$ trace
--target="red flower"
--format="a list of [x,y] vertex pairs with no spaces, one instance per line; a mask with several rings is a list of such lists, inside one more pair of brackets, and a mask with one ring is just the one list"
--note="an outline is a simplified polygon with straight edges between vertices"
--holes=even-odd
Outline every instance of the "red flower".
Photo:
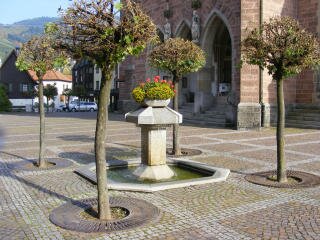
[[172,90],[174,91],[175,94],[176,92],[176,90]]
[[154,78],[154,82],[158,83],[160,81],[156,78]]
[[163,83],[167,83],[167,81],[165,80],[160,81]]
[[148,79],[145,81],[149,83],[150,82],[150,78],[146,78]]

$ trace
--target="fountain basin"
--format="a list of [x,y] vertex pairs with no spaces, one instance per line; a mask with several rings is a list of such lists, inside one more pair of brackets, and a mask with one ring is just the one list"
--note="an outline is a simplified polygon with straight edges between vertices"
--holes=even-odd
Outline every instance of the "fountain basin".
[[[171,159],[167,161],[168,166],[176,173],[172,178],[159,180],[160,181],[152,180],[144,180],[134,176],[133,172],[140,166],[141,162],[140,160],[128,161],[113,160],[107,162],[108,180],[107,179],[108,189],[143,192],[153,192],[157,191],[191,186],[211,183],[225,181],[230,173],[229,169],[218,168],[190,160]],[[95,162],[86,166],[76,170],[78,174],[96,184]]]

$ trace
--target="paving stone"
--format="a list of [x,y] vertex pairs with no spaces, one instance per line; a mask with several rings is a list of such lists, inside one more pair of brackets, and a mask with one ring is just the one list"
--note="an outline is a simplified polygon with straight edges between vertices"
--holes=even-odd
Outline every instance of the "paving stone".
[[[320,222],[319,216],[320,212],[320,208],[314,206],[296,202],[290,202],[275,206],[258,211],[256,211],[239,215],[235,218],[231,217],[220,221],[222,225],[228,226],[251,236],[252,237],[258,236],[264,239],[288,239],[307,238],[307,237],[311,238],[319,237],[319,228],[312,229],[312,224],[318,226],[319,226]],[[289,233],[294,232],[294,236]]]
[[250,169],[257,169],[264,166],[264,165],[256,163],[250,162],[234,157],[222,156],[224,155],[219,155],[217,156],[202,156],[194,157],[193,160],[208,164],[213,166],[230,169],[231,171],[246,172],[250,172]]
[[[219,167],[227,167],[233,171],[226,182],[162,191],[155,193],[145,193],[110,191],[110,196],[135,198],[147,201],[159,208],[161,212],[157,221],[138,228],[107,234],[83,234],[62,229],[52,224],[48,219],[52,210],[69,201],[97,197],[96,187],[72,171],[77,168],[94,161],[93,145],[95,126],[95,113],[53,113],[46,116],[47,143],[46,158],[65,158],[73,161],[74,166],[61,170],[33,172],[20,172],[12,171],[9,166],[25,159],[37,159],[39,122],[38,115],[12,114],[2,114],[1,119],[7,124],[3,126],[6,133],[4,139],[6,147],[0,150],[0,239],[106,239],[110,240],[117,239],[135,240],[140,239],[249,239],[320,239],[320,187],[296,190],[288,189],[275,189],[251,184],[244,179],[245,174],[260,171],[273,170],[276,163],[275,152],[275,128],[258,131],[246,131],[185,125],[181,127],[182,142],[183,147],[192,149],[197,148],[203,151],[202,155],[186,158]],[[302,170],[320,175],[320,155],[319,150],[320,130],[286,129],[286,156],[289,169]],[[107,127],[108,138],[106,146],[107,160],[112,159],[128,160],[140,158],[140,129],[133,124],[124,122],[121,114],[111,114]],[[167,134],[167,145],[171,146],[172,130],[170,127]]]

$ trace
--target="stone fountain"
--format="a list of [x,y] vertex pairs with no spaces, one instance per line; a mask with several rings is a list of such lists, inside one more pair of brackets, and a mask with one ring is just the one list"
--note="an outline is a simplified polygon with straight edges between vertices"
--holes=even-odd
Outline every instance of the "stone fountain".
[[[148,106],[125,114],[126,121],[134,123],[141,128],[141,159],[123,160],[110,160],[107,162],[108,188],[123,191],[153,192],[163,190],[211,183],[225,181],[230,173],[229,169],[219,168],[187,159],[166,158],[166,130],[171,124],[182,123],[182,115],[167,107]],[[76,172],[93,183],[97,182],[95,162],[75,170]]]
[[174,176],[174,172],[168,167],[166,159],[166,129],[171,125],[179,123],[182,123],[182,115],[168,107],[148,107],[144,108],[141,108],[135,111],[125,114],[126,121],[134,123],[141,128],[141,165],[135,170],[133,174],[141,179],[156,180],[168,179]]

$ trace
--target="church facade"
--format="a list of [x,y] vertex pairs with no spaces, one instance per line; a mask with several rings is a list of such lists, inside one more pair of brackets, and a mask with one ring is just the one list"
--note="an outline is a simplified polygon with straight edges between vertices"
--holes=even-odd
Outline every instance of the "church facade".
[[[163,39],[170,37],[179,37],[192,40],[200,46],[206,53],[206,66],[198,72],[182,77],[180,94],[180,103],[192,105],[194,114],[200,113],[212,108],[223,107],[227,121],[239,129],[258,128],[262,126],[268,126],[275,120],[276,100],[276,85],[266,71],[261,71],[258,67],[246,65],[239,67],[241,57],[240,44],[249,29],[258,28],[262,22],[267,21],[270,17],[279,16],[290,16],[296,18],[304,28],[317,35],[320,30],[320,0],[208,0],[145,0],[139,1],[158,27],[159,36]],[[139,58],[131,57],[121,64],[119,84],[120,102],[124,111],[129,110],[133,101],[130,92],[138,83],[153,75],[160,75],[164,78],[168,78],[167,74],[149,67],[147,57],[150,47]],[[312,71],[306,71],[296,77],[285,80],[285,96],[286,110],[289,111],[297,106],[320,106],[320,81],[317,73]]]

